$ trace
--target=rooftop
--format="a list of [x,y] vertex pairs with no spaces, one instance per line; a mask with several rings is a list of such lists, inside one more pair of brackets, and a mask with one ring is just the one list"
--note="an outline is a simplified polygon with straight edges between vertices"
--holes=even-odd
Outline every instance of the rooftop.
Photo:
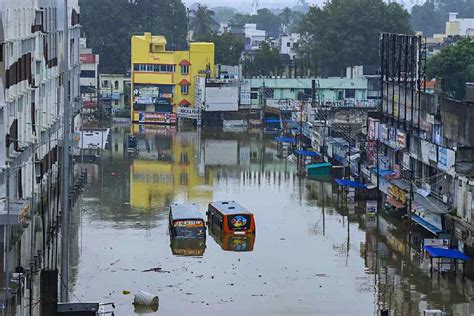
[[226,215],[229,214],[250,214],[250,213],[247,209],[236,202],[234,201],[215,201],[217,202],[212,202],[208,205],[212,206],[218,210],[222,213]]
[[174,220],[193,219],[201,219],[203,218],[203,214],[199,210],[198,206],[194,203],[190,204],[177,204],[175,203],[170,205],[170,210],[172,214]]

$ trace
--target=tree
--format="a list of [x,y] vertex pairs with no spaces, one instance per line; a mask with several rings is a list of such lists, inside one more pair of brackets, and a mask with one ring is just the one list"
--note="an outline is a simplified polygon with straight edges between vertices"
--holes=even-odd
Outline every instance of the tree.
[[341,75],[345,73],[345,67],[359,65],[379,65],[379,38],[381,32],[389,32],[407,34],[412,34],[408,12],[398,4],[394,3],[387,4],[382,0],[330,0],[321,8],[312,6],[309,11],[302,19],[298,28],[302,36],[297,49],[298,59],[303,63],[299,65],[308,68],[314,73],[318,73],[322,75]]
[[423,32],[423,35],[427,36],[431,36],[435,34],[443,33],[444,31],[443,19],[442,15],[433,3],[427,2],[422,5],[416,5],[412,8],[411,15],[411,23],[414,30]]
[[243,66],[243,70],[244,76],[270,76],[279,74],[282,70],[282,66],[278,49],[271,48],[267,42],[261,42],[259,49],[254,52],[253,51],[253,55],[248,56],[244,59]]
[[468,38],[459,41],[455,44],[442,49],[439,53],[430,58],[427,63],[427,76],[430,78],[438,78],[444,80],[444,88],[447,95],[454,98],[461,100],[465,97],[465,89],[466,82],[470,82],[474,81],[474,40]]
[[193,34],[196,38],[201,40],[206,39],[210,37],[212,31],[217,27],[218,27],[218,23],[213,19],[214,15],[213,11],[209,10],[207,6],[199,4],[196,10],[192,10],[192,16],[190,22],[190,29],[194,32]]
[[211,9],[215,12],[215,14],[214,18],[216,22],[221,23],[226,23],[230,21],[237,12],[238,11],[234,8],[228,7],[216,7]]
[[267,35],[275,37],[279,35],[281,26],[281,21],[280,16],[274,14],[268,9],[264,8],[257,11],[257,15],[240,14],[236,14],[231,20],[231,24],[243,25],[249,23],[253,23],[257,24],[257,28],[260,30],[266,30]]
[[168,49],[185,49],[187,45],[186,39],[187,35],[187,18],[186,9],[181,0],[103,0],[99,1],[93,0],[79,0],[81,11],[82,30],[87,40],[88,45],[96,53],[101,55],[100,71],[104,73],[125,73],[130,67],[130,40],[132,35],[147,32],[163,35],[168,39]]
[[214,33],[211,40],[215,45],[215,59],[217,64],[230,65],[235,65],[239,64],[239,60],[243,51],[245,47],[244,39],[235,34],[231,33],[224,33],[220,36]]
[[283,10],[279,15],[281,22],[281,29],[283,33],[290,33],[294,31],[301,19],[303,15],[301,12],[297,11],[293,11],[289,8],[287,7],[283,9]]

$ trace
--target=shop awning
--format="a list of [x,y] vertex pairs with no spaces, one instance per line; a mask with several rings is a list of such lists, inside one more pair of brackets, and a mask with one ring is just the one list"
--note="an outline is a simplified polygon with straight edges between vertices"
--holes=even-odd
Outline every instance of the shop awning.
[[295,154],[300,156],[315,157],[319,157],[322,155],[319,153],[314,151],[302,150],[297,150],[296,149]]
[[431,224],[427,221],[419,216],[414,214],[411,214],[411,220],[412,220],[427,230],[436,235],[442,232],[442,230],[435,226]]
[[280,137],[275,137],[275,139],[277,142],[286,143],[294,144],[298,141],[295,138],[283,136],[278,136]]
[[191,105],[191,103],[185,99],[184,99],[180,101],[179,104],[179,105],[183,106],[187,106]]
[[186,79],[182,79],[179,83],[179,85],[183,86],[186,85],[190,85],[191,83]]
[[192,64],[187,60],[186,59],[182,60],[179,64],[181,66],[189,66]]
[[367,188],[367,186],[361,182],[348,180],[344,179],[335,179],[336,183],[338,183],[340,186],[358,188],[363,188],[363,189]]
[[403,203],[397,200],[392,197],[388,197],[386,201],[390,204],[396,208],[401,209],[406,207],[407,206]]
[[424,248],[432,258],[446,258],[453,259],[466,260],[470,260],[470,257],[469,257],[460,251],[456,249],[447,249],[438,247],[428,246],[424,246]]
[[438,214],[448,214],[449,210],[448,206],[434,198],[429,196],[425,197],[415,192],[414,197],[414,203],[420,207],[421,207],[430,212]]

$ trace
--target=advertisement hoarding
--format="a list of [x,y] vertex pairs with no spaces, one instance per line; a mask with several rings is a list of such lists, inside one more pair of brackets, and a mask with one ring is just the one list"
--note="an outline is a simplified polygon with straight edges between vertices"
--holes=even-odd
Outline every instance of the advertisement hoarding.
[[237,86],[233,87],[206,87],[205,111],[238,111],[239,91],[238,87]]
[[170,124],[176,124],[177,118],[176,113],[171,113],[149,112],[139,112],[139,123]]

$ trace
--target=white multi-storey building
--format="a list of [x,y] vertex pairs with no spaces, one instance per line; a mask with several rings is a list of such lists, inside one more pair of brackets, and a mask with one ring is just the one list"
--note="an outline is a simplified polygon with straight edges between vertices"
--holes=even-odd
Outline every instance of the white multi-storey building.
[[[62,116],[64,105],[63,74],[66,68],[69,73],[71,109],[79,102],[79,45],[80,29],[78,0],[69,0],[68,7],[69,60],[64,61],[64,52],[65,0],[0,0],[0,223],[2,227],[3,239],[10,246],[4,255],[5,259],[2,274],[2,288],[9,287],[11,295],[6,305],[10,312],[21,314],[21,305],[28,305],[19,298],[13,301],[16,284],[5,282],[12,279],[11,273],[20,266],[27,271],[36,271],[42,268],[50,268],[42,256],[58,256],[48,251],[55,248],[43,244],[43,239],[35,237],[34,221],[39,215],[36,201],[43,200],[47,196],[50,201],[58,191],[59,158],[62,130]],[[40,230],[51,231],[59,211],[49,202],[43,212],[43,224]],[[54,237],[46,238],[46,244],[57,242]],[[23,288],[20,292],[28,297],[28,290]],[[39,299],[37,288],[33,295],[35,300]],[[32,260],[39,255],[40,260]]]

